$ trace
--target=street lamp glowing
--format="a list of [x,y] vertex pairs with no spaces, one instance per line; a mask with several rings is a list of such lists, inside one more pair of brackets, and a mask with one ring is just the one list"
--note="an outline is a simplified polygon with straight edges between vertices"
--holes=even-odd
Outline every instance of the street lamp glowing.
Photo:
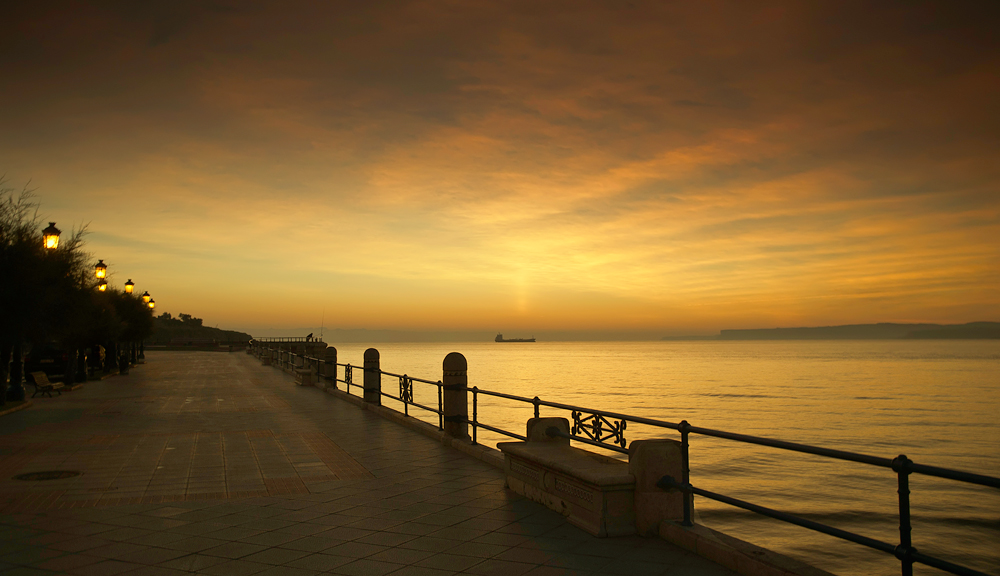
[[102,279],[98,282],[98,283],[97,287],[100,292],[105,292],[107,289],[108,284],[107,284],[106,280]]
[[95,277],[98,279],[102,279],[106,278],[107,266],[103,262],[103,260],[99,260],[99,262],[95,266]]
[[141,296],[143,302],[148,304],[150,302],[151,298],[150,294],[146,290]]
[[59,239],[61,232],[58,228],[55,227],[55,222],[50,222],[48,227],[43,230],[43,244],[46,250],[54,250],[58,247]]
[[152,299],[150,299],[147,305],[151,310],[155,308],[155,301]]
[[125,284],[125,293],[128,294],[132,294],[134,289],[134,283],[133,283],[130,278]]

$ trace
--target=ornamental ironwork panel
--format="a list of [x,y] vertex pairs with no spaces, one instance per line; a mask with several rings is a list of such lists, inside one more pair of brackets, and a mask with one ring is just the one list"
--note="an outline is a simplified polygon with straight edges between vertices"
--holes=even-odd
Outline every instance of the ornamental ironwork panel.
[[405,375],[399,377],[399,400],[405,403],[412,403],[413,399],[413,379]]
[[625,433],[627,422],[623,420],[609,420],[599,413],[587,414],[577,411],[572,411],[573,425],[571,431],[572,435],[579,435],[580,433],[592,440],[603,443],[611,439],[611,444],[616,444],[623,448],[627,447]]
[[344,371],[345,374],[344,379],[345,383],[349,384],[353,384],[352,377],[352,365],[346,365]]

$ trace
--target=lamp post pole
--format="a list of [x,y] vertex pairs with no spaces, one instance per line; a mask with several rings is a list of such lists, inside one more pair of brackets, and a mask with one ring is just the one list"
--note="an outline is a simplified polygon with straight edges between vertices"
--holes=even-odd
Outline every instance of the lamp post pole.
[[[151,311],[155,308],[155,302],[152,298],[148,291],[144,291],[141,297],[144,303],[148,306]],[[138,359],[144,362],[145,358],[144,351],[144,340],[140,340]]]
[[5,397],[7,401],[21,401],[25,400],[24,376],[24,350],[21,336],[18,334],[12,348],[12,358],[9,375],[10,373],[9,385],[6,391]]
[[[15,338],[11,351],[13,356],[9,372],[10,382],[3,395],[5,400],[16,401],[25,400],[24,375],[24,356],[23,335],[19,333]],[[55,222],[50,222],[48,227],[42,230],[42,244],[46,255],[54,252],[58,247],[61,231],[55,226]],[[6,362],[7,358],[1,360]],[[5,384],[0,381],[0,385]]]

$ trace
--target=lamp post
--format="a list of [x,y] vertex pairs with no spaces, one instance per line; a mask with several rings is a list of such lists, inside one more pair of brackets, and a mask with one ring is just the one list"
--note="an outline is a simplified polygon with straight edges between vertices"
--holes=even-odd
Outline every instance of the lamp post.
[[[148,291],[144,291],[144,292],[141,296],[142,301],[152,310],[155,306],[155,302],[152,302],[152,298]],[[145,358],[144,353],[144,340],[140,342],[138,358],[139,359],[144,361]]]
[[[6,382],[0,380],[0,405],[7,400],[18,401],[25,399],[24,378],[24,350],[21,335],[17,334],[9,351],[13,356],[10,363],[9,372],[6,370],[0,371],[3,376],[10,375],[9,388]],[[49,222],[49,226],[42,230],[42,239],[44,250],[48,253],[55,251],[58,247],[61,231],[55,227],[55,222]],[[4,355],[3,362],[7,362],[8,358]]]
[[43,238],[43,245],[46,250],[50,251],[54,250],[58,247],[61,231],[55,227],[55,222],[50,222],[48,227],[42,230]]

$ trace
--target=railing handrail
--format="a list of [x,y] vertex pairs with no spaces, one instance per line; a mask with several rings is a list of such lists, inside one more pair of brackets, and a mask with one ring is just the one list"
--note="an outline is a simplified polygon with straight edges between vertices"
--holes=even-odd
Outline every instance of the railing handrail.
[[[805,444],[693,426],[684,421],[678,423],[602,410],[542,400],[471,387],[466,389],[481,394],[519,401],[526,403],[578,412],[586,412],[629,422],[682,431],[683,427],[692,433],[810,454],[894,469],[894,459],[835,449],[821,447]],[[912,462],[908,464],[910,472],[1000,488],[1000,478],[935,466],[918,464]],[[613,445],[600,444],[604,447],[613,448]]]

